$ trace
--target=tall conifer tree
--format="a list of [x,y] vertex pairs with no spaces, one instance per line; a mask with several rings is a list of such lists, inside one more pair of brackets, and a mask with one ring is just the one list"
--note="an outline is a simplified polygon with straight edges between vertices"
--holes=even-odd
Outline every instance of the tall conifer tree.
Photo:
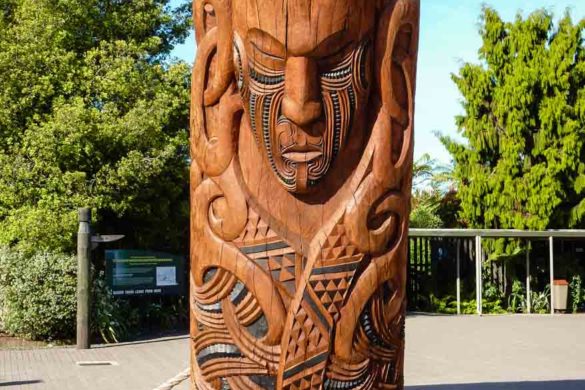
[[453,78],[463,97],[464,113],[456,119],[459,130],[466,142],[460,143],[448,137],[442,137],[442,141],[453,157],[463,217],[472,228],[509,228],[524,229],[573,228],[585,226],[585,49],[583,42],[585,19],[575,24],[568,13],[556,24],[552,14],[541,9],[524,18],[519,14],[513,22],[504,22],[495,10],[487,7],[483,10],[480,32],[483,43],[479,51],[480,64],[465,63]]

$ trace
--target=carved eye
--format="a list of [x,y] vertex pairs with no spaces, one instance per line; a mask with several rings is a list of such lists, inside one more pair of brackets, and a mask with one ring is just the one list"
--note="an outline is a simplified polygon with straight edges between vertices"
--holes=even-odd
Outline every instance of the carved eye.
[[371,64],[371,43],[369,40],[360,45],[356,53],[356,61],[355,70],[356,80],[358,85],[361,89],[365,90],[369,88],[369,79]]
[[281,73],[275,74],[270,75],[262,73],[253,68],[250,68],[250,78],[260,85],[268,87],[273,87],[280,86],[284,81],[284,75],[280,74]]
[[242,58],[238,47],[235,41],[233,46],[234,52],[234,60],[237,85],[238,89],[240,92],[243,90],[244,84],[244,76]]
[[246,53],[243,47],[244,47],[240,38],[237,34],[234,34],[233,47],[234,68],[235,76],[237,87],[240,93],[244,93],[246,89],[246,82],[245,77],[247,70],[248,65],[247,62]]

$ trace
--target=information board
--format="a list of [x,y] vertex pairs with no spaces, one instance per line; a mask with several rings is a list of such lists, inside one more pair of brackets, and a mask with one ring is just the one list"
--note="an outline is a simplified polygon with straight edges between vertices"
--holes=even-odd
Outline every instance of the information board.
[[138,250],[105,250],[106,262],[106,277],[108,285],[115,296],[158,295],[185,295],[185,262],[183,257],[161,252]]

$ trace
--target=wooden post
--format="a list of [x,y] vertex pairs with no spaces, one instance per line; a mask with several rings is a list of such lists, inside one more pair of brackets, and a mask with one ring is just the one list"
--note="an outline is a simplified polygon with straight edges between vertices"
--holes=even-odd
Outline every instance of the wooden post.
[[77,254],[78,265],[77,282],[77,349],[90,349],[90,333],[89,326],[91,290],[90,285],[90,267],[91,245],[91,209],[82,207],[79,211],[79,225],[77,241],[78,241]]
[[[193,322],[191,337],[192,388],[268,389],[283,390],[303,389],[404,388],[404,337],[408,235],[414,137],[414,102],[419,23],[419,0],[325,0],[321,1],[277,0],[194,0],[193,11],[198,51],[192,72],[191,119],[191,314]],[[418,256],[421,269],[428,272],[429,239],[425,239]]]

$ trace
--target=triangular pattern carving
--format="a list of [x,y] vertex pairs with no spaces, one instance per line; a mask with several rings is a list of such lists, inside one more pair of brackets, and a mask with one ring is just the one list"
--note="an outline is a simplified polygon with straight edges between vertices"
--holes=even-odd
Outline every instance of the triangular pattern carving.
[[351,242],[347,236],[344,225],[338,224],[333,229],[331,233],[327,238],[322,248],[319,260],[323,265],[336,264],[340,261],[344,262],[349,258],[355,256],[358,252],[355,246]]
[[269,225],[250,207],[248,210],[248,220],[246,226],[241,234],[239,238],[234,241],[235,243],[248,244],[256,243],[265,239],[274,238],[278,237],[276,233],[270,229]]
[[248,208],[248,220],[246,226],[238,239],[234,240],[234,243],[240,250],[243,253],[269,273],[272,277],[281,287],[283,294],[289,295],[288,300],[292,297],[296,289],[297,261],[297,255],[292,247],[279,237],[261,217],[252,208]]
[[296,316],[291,331],[290,341],[288,347],[288,355],[291,359],[295,359],[306,356],[308,351],[312,347],[317,348],[326,346],[326,340],[323,336],[320,330],[313,321],[307,314],[305,310],[301,307]]
[[[363,256],[355,255],[356,251],[349,241],[343,226],[339,223],[332,231],[325,241],[322,250],[310,274],[303,301],[310,309],[311,316],[307,316],[307,311],[303,309],[302,304],[294,318],[292,331],[288,343],[285,371],[291,372],[300,364],[298,359],[304,359],[302,364],[306,365],[303,369],[307,374],[301,378],[295,377],[284,382],[283,389],[319,389],[322,385],[322,379],[328,354],[328,345],[333,329],[330,325],[326,326],[327,334],[321,334],[321,329],[314,324],[317,320],[331,325],[338,316],[358,265]],[[330,319],[324,319],[329,314]],[[311,318],[313,316],[321,318]]]
[[310,284],[320,301],[334,320],[343,306],[344,298],[349,286],[350,280],[354,273],[352,273],[342,278],[326,280],[311,280]]

